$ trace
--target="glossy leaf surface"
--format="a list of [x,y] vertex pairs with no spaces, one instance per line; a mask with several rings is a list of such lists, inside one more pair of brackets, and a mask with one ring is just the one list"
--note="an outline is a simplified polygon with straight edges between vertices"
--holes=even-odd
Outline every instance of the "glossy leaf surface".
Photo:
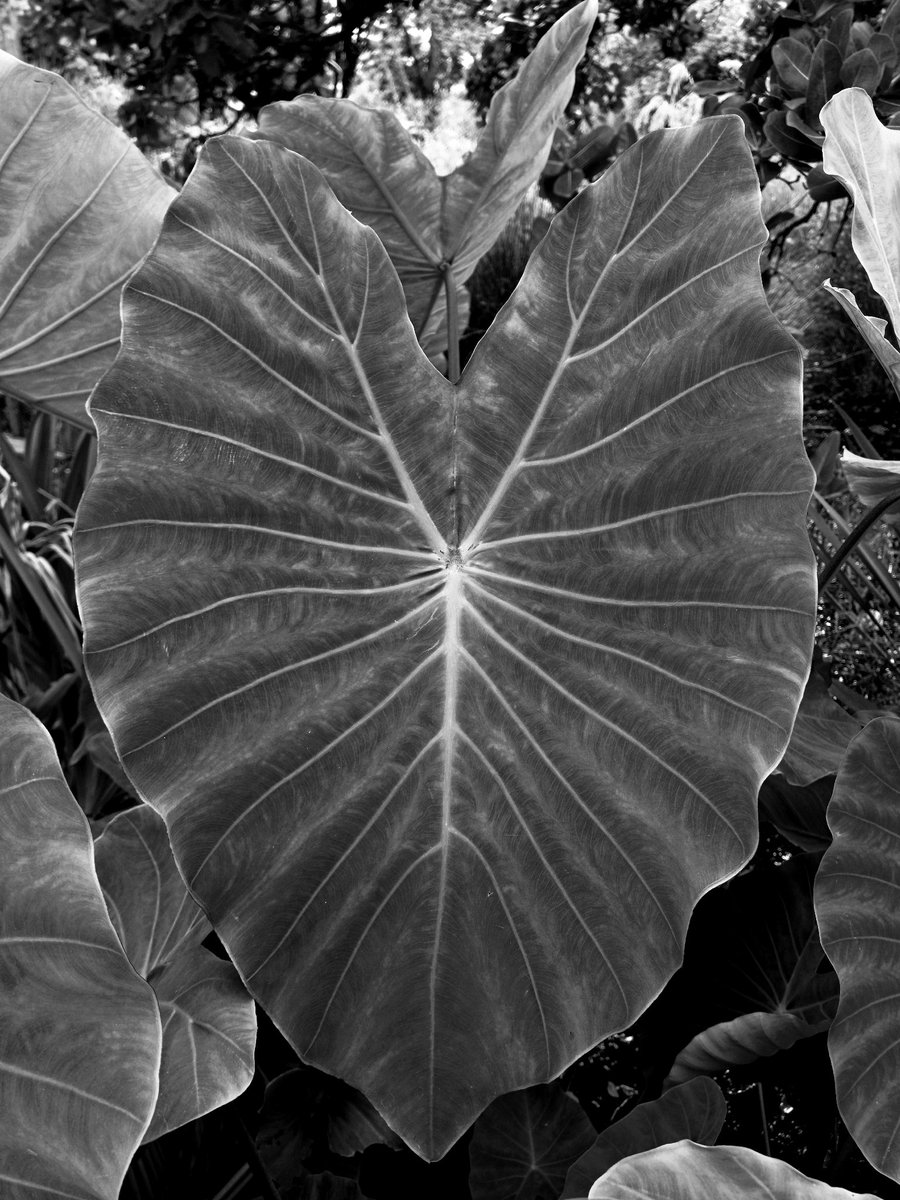
[[91,429],[83,406],[92,388],[113,361],[120,345],[120,289],[156,238],[165,210],[175,194],[124,133],[87,106],[58,75],[27,65],[0,50],[0,384],[4,392]]
[[32,1200],[36,1195],[83,1200],[115,1200],[130,1160],[148,1124],[156,1099],[160,1046],[160,1021],[153,993],[132,968],[109,921],[94,868],[91,837],[87,822],[65,783],[50,736],[34,716],[5,697],[0,697],[0,1102],[0,1192],[6,1200]]
[[808,666],[816,591],[804,521],[812,474],[801,443],[797,352],[767,310],[758,278],[759,195],[739,119],[729,118],[646,138],[562,212],[455,389],[423,357],[380,240],[345,213],[313,166],[273,143],[226,138],[212,143],[169,214],[158,246],[127,293],[125,349],[91,404],[102,435],[99,469],[80,513],[76,550],[94,691],[133,782],[166,818],[178,864],[251,989],[304,1059],[358,1086],[420,1154],[439,1157],[494,1096],[552,1077],[605,1035],[631,1023],[679,962],[686,923],[697,896],[737,869],[754,847],[757,787],[783,752]]
[[158,1102],[144,1139],[145,1143],[232,1100],[247,1088],[253,1075],[256,1022],[254,1005],[232,964],[221,960],[199,945],[210,930],[209,923],[188,892],[175,864],[163,819],[146,804],[114,816],[95,843],[96,869],[113,923],[131,962],[155,990],[162,1019],[163,1039]]
[[469,1150],[471,1167],[469,1179],[472,1200],[542,1200],[559,1196],[569,1168],[595,1138],[594,1129],[580,1104],[565,1092],[559,1082],[515,1092],[497,1099],[476,1122]]
[[446,304],[442,282],[442,263],[451,263],[460,305],[468,305],[468,296],[462,285],[471,275],[478,261],[496,240],[530,186],[538,179],[573,87],[575,67],[582,58],[589,33],[597,17],[597,0],[584,0],[556,22],[523,63],[517,75],[495,95],[473,154],[449,176],[440,177],[399,120],[388,111],[367,109],[349,101],[307,96],[267,106],[260,115],[258,136],[278,142],[305,156],[322,170],[340,201],[360,220],[376,230],[399,274],[418,339],[430,354],[446,350]]
[[839,773],[827,817],[835,838],[822,863],[816,883],[816,907],[824,948],[840,979],[841,1001],[829,1037],[839,1111],[863,1154],[876,1168],[897,1181],[900,1177],[900,998],[897,981],[900,970],[900,921],[896,896],[900,887],[900,860],[896,851],[900,834],[900,719],[882,716],[873,721],[855,738]]
[[861,88],[849,88],[833,97],[820,116],[826,135],[823,153],[823,169],[841,180],[853,198],[852,239],[853,247],[873,286],[885,302],[895,335],[900,335],[900,203],[900,132],[886,128],[875,114],[871,98]]
[[588,1195],[589,1200],[721,1200],[726,1196],[741,1200],[837,1200],[878,1200],[874,1195],[854,1193],[811,1179],[784,1162],[743,1147],[733,1146],[703,1147],[688,1141],[682,1141],[621,1161],[595,1183]]
[[714,1144],[724,1124],[727,1108],[723,1093],[714,1081],[704,1076],[670,1089],[654,1100],[638,1105],[624,1117],[602,1132],[591,1147],[573,1164],[567,1174],[560,1200],[586,1195],[593,1183],[621,1159],[683,1139],[703,1144]]

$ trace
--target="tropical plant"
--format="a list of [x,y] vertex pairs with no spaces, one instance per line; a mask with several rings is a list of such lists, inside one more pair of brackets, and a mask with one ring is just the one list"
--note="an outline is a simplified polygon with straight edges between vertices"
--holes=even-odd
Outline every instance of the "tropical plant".
[[[162,1193],[153,1148],[253,1096],[234,1121],[239,1160],[206,1194],[351,1198],[396,1195],[398,1170],[435,1196],[721,1196],[846,1197],[845,1182],[895,1196],[900,1164],[892,1119],[898,1015],[889,966],[900,932],[892,905],[899,720],[837,706],[818,670],[809,678],[817,588],[805,520],[814,477],[802,445],[799,355],[766,306],[758,265],[766,233],[743,123],[732,115],[642,138],[556,216],[515,291],[459,373],[464,284],[542,169],[598,7],[585,0],[552,27],[516,78],[497,95],[473,157],[442,181],[388,115],[307,96],[264,111],[258,136],[211,139],[177,198],[48,74],[4,59],[2,144],[4,361],[20,395],[84,425],[83,393],[99,435],[98,464],[76,515],[75,566],[86,678],[138,803],[92,824],[69,789],[48,731],[13,698],[0,697],[0,1108],[0,1195],[107,1198]],[[835,1066],[841,1154],[821,1153],[814,1178],[751,1146],[710,1146],[728,1127],[724,1096],[706,1074],[822,1048],[827,1027]],[[571,1094],[583,1055],[656,1041],[639,1106],[597,1129]],[[857,207],[858,249],[878,288],[889,286],[895,218],[873,199]],[[848,93],[823,119],[848,190],[859,186]],[[122,345],[113,365],[78,348],[115,349],[120,326],[106,304],[124,280]],[[39,302],[53,276],[66,280],[49,321]],[[760,810],[777,866],[755,858]],[[51,372],[62,362],[80,364],[67,391]],[[859,530],[831,558],[832,575],[853,549]],[[848,1158],[851,1135],[875,1170]]]

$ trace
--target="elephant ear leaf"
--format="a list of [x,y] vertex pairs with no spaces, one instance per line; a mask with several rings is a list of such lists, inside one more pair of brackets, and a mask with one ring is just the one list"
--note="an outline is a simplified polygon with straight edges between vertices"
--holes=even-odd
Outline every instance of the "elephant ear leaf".
[[783,753],[809,666],[816,586],[804,519],[813,477],[800,437],[799,356],[767,308],[758,275],[759,190],[738,117],[651,135],[562,211],[455,387],[431,366],[412,334],[398,279],[377,236],[346,213],[312,163],[270,142],[225,137],[210,143],[168,216],[158,245],[127,290],[124,350],[90,402],[102,438],[98,470],[79,512],[76,552],[88,667],[99,704],[133,783],[166,820],[178,866],[249,987],[305,1060],[357,1086],[422,1156],[439,1158],[495,1096],[554,1078],[578,1055],[635,1019],[680,962],[687,921],[699,895],[741,867],[755,845],[758,786]]
[[897,975],[900,970],[900,922],[896,900],[900,877],[896,849],[900,831],[900,719],[888,715],[871,721],[853,740],[837,777],[827,816],[834,840],[824,857],[816,880],[815,899],[823,946],[840,980],[840,1003],[829,1037],[839,1111],[860,1150],[877,1169],[894,1180],[900,1180],[900,1127],[896,1118],[900,1101],[900,1016],[897,1005]]
[[164,212],[175,193],[143,157],[124,132],[87,107],[73,89],[56,74],[27,65],[0,50],[0,386],[3,392],[90,430],[84,405],[89,393],[116,356],[120,338],[121,287],[150,248],[159,231]]
[[588,1194],[588,1200],[693,1200],[721,1200],[725,1196],[739,1200],[758,1200],[762,1196],[795,1200],[879,1200],[874,1195],[855,1193],[809,1178],[785,1162],[739,1146],[699,1146],[690,1141],[680,1141],[621,1160],[596,1182]]
[[87,821],[65,783],[50,736],[34,716],[7,698],[0,697],[0,1082],[0,1193],[13,1197],[46,1194],[90,1200],[116,1200],[124,1174],[148,1124],[156,1099],[161,1034],[159,1014],[152,992],[131,967],[111,925],[95,873],[91,836]]
[[574,74],[597,16],[597,0],[583,0],[552,26],[512,80],[493,97],[486,125],[469,160],[442,179],[394,115],[345,101],[308,96],[267,106],[260,115],[258,136],[277,142],[305,156],[321,170],[344,206],[378,233],[400,277],[417,337],[429,356],[446,350],[446,297],[443,289],[444,267],[452,268],[458,304],[465,312],[469,297],[463,285],[485,252],[494,243],[528,189],[539,177],[574,84]]
[[256,1022],[254,1005],[232,964],[216,957],[199,944],[210,931],[209,923],[189,893],[177,869],[163,819],[145,804],[113,817],[95,844],[96,868],[111,917],[130,960],[154,989],[164,1024],[159,1095],[152,1121],[142,1141],[148,1142],[232,1100],[248,1087],[253,1075]]

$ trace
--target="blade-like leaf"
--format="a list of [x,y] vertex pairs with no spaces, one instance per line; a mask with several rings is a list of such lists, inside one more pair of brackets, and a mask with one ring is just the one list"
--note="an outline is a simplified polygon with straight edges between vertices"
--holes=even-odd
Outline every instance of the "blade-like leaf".
[[639,1105],[600,1134],[594,1143],[569,1169],[560,1200],[586,1195],[593,1183],[621,1159],[683,1139],[703,1144],[714,1144],[724,1124],[727,1108],[722,1092],[714,1081],[705,1077],[699,1077],[667,1091],[656,1099]]
[[826,134],[823,155],[823,169],[841,180],[853,198],[852,239],[853,247],[873,286],[885,301],[895,336],[900,335],[900,221],[897,216],[900,205],[900,131],[891,130],[882,125],[874,111],[871,98],[861,88],[850,88],[835,95],[820,115]]
[[70,86],[53,73],[29,66],[0,50],[0,385],[5,392],[90,429],[83,402],[116,355],[120,336],[120,297],[122,285],[155,241],[165,210],[175,194],[121,130],[87,107]]
[[822,286],[837,300],[848,315],[887,374],[895,390],[900,394],[900,353],[885,336],[887,324],[883,319],[866,316],[861,312],[852,293],[847,289],[832,286],[828,279]]
[[470,1146],[471,1169],[469,1179],[472,1200],[556,1200],[571,1165],[595,1139],[595,1130],[578,1102],[568,1095],[558,1082],[515,1092],[498,1098],[476,1122]]
[[199,946],[210,929],[208,921],[189,893],[175,865],[163,819],[145,804],[113,817],[95,844],[97,874],[115,927],[130,960],[155,990],[162,1017],[163,1039],[158,1103],[143,1140],[147,1142],[232,1100],[246,1089],[253,1077],[256,1028],[255,1007],[233,966]]
[[759,1200],[762,1196],[782,1200],[879,1200],[874,1195],[854,1193],[811,1179],[782,1161],[739,1146],[700,1147],[689,1140],[676,1143],[634,1156],[619,1163],[593,1185],[587,1200],[722,1200],[726,1196],[738,1200]]
[[99,468],[79,513],[79,582],[94,689],[130,778],[166,819],[180,868],[250,987],[304,1059],[358,1086],[423,1156],[440,1156],[495,1095],[551,1078],[602,1037],[631,1023],[678,963],[695,898],[744,863],[754,844],[757,788],[783,751],[809,664],[816,591],[805,521],[812,472],[801,443],[797,352],[767,310],[758,277],[759,195],[740,120],[730,117],[648,137],[561,213],[455,389],[432,368],[413,338],[396,276],[377,237],[345,213],[314,166],[273,143],[226,138],[210,143],[167,219],[159,245],[128,291],[124,352],[91,403],[102,436]]
[[87,822],[65,783],[50,736],[34,716],[5,697],[0,697],[0,1080],[0,1190],[5,1200],[31,1200],[36,1195],[83,1200],[116,1200],[126,1168],[148,1124],[156,1099],[161,1036],[159,1014],[152,992],[128,963],[107,915],[94,869],[91,836]]
[[829,1035],[839,1111],[863,1154],[878,1170],[896,1180],[900,1178],[900,1015],[897,980],[900,969],[900,924],[897,901],[900,878],[897,844],[900,837],[900,719],[882,716],[869,723],[853,741],[838,776],[827,817],[835,839],[823,859],[816,883],[815,900],[823,945],[839,977],[841,996],[837,1016]]
[[584,0],[554,24],[516,74],[493,98],[485,127],[471,157],[449,176],[440,177],[396,117],[385,111],[368,110],[349,101],[307,96],[265,107],[260,115],[258,136],[278,142],[312,160],[325,175],[339,200],[359,219],[376,230],[399,274],[418,339],[429,355],[446,350],[446,303],[442,288],[442,264],[451,263],[461,305],[468,305],[468,292],[462,287],[483,255],[497,239],[529,187],[539,178],[574,83],[574,74],[597,16],[597,0]]
[[798,1015],[786,1012],[755,1012],[745,1014],[730,1021],[713,1026],[697,1035],[677,1056],[666,1078],[666,1085],[682,1084],[696,1077],[731,1066],[751,1063],[762,1057],[767,1057],[792,1047],[796,1042],[824,1031],[830,1024],[830,1018],[811,1024]]

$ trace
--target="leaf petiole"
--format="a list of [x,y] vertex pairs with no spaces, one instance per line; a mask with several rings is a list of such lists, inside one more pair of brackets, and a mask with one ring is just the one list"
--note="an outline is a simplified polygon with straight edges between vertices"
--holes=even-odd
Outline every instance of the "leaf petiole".
[[461,371],[460,365],[459,342],[459,322],[456,283],[454,276],[451,262],[445,260],[441,265],[446,295],[447,311],[447,331],[448,347],[447,351],[448,373],[448,380],[455,385],[459,380]]

